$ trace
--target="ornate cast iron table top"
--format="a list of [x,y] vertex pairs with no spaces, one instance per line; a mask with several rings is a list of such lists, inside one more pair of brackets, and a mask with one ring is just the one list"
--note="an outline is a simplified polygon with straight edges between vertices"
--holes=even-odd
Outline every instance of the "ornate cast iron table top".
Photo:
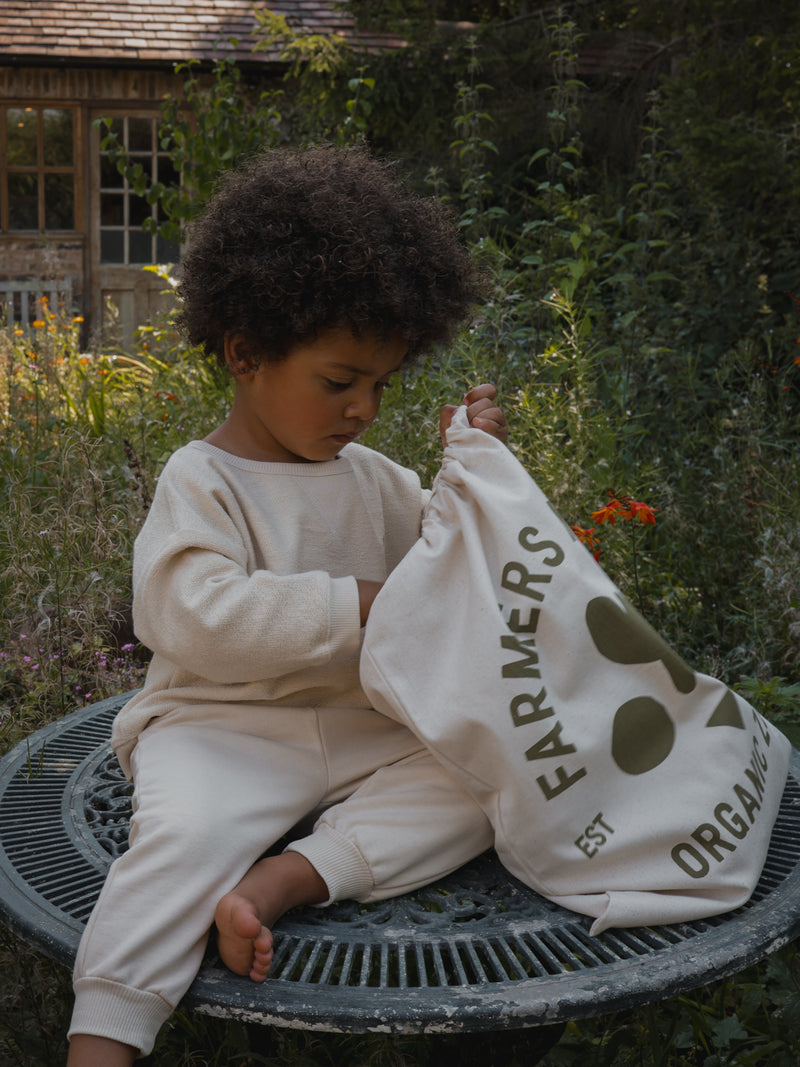
[[[491,852],[420,892],[371,905],[343,902],[326,909],[296,909],[277,924],[273,975],[261,986],[230,973],[210,954],[182,1005],[207,1014],[266,1024],[343,1032],[455,1032],[538,1026],[606,1013],[671,996],[739,971],[800,934],[800,754],[794,752],[789,779],[764,870],[750,902],[728,915],[674,926],[611,930],[590,938],[589,920],[549,903],[505,871]],[[109,748],[113,716],[131,694],[122,694],[73,713],[34,734],[0,761],[0,917],[17,933],[56,960],[71,966],[83,928],[114,857],[126,849],[131,790]]]

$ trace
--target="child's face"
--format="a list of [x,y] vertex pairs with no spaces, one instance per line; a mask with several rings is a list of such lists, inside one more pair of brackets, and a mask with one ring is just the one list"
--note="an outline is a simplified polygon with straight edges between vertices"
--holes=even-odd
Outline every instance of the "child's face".
[[282,462],[324,461],[333,459],[345,445],[362,433],[377,416],[383,392],[391,376],[401,365],[407,349],[406,342],[399,336],[384,342],[369,334],[356,339],[348,327],[323,332],[314,341],[294,347],[285,359],[277,363],[264,362],[256,369],[236,374],[236,393],[231,414],[221,430],[226,430],[223,446],[246,458]]

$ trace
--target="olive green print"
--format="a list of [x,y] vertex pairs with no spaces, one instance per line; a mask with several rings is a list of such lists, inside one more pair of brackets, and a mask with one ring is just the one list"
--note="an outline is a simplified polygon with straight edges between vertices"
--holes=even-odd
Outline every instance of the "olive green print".
[[[677,655],[625,598],[623,604],[607,597],[597,597],[587,604],[586,619],[592,639],[599,652],[614,663],[632,665],[662,661],[678,691],[686,695],[696,688],[695,674]],[[675,739],[675,728],[668,710],[659,702],[649,696],[639,696],[626,702],[616,711],[612,733],[612,757],[621,771],[634,775],[643,774],[659,766],[670,755]],[[741,729],[745,727],[737,699],[727,688],[707,723],[707,727],[728,726]]]
[[623,606],[614,599],[599,596],[588,603],[586,611],[586,621],[593,640],[599,652],[612,662],[629,665],[661,661],[669,673],[678,691],[685,694],[691,692],[695,687],[694,673],[625,598]]
[[726,691],[706,725],[708,727],[729,726],[745,730],[745,725],[737,699],[730,690]]
[[628,774],[637,775],[650,771],[661,764],[671,752],[675,737],[675,728],[667,710],[657,700],[641,695],[625,703],[617,711],[614,720],[612,736],[612,756],[619,768]]

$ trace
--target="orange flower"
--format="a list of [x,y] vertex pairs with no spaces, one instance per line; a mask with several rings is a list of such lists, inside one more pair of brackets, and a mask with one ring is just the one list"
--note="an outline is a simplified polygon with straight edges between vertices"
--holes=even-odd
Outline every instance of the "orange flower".
[[44,327],[46,324],[44,320],[38,319],[33,321],[32,326],[36,329]]
[[625,516],[626,521],[637,518],[644,524],[651,525],[656,525],[655,512],[659,509],[653,508],[644,503],[630,500],[628,505],[630,513]]
[[609,504],[591,513],[591,517],[595,524],[602,524],[609,521],[614,526],[618,516],[624,517],[625,507],[619,500],[613,497]]
[[618,498],[610,491],[610,502],[602,508],[592,513],[592,520],[597,524],[608,522],[615,526],[617,518],[627,522],[638,518],[643,524],[656,525],[655,512],[658,510],[642,502],[634,501],[629,495]]
[[591,548],[597,547],[599,543],[598,539],[595,535],[594,531],[594,527],[590,528],[583,528],[574,524],[571,528],[580,542]]
[[600,555],[600,544],[599,539],[595,536],[594,527],[590,528],[583,528],[577,525],[574,525],[570,527],[580,542],[593,552],[595,560],[598,560]]

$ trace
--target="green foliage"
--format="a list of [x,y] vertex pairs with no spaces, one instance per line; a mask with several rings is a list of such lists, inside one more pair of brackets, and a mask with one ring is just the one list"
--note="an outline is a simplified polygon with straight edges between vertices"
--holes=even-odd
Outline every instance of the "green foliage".
[[65,1062],[67,1050],[66,1034],[70,1016],[71,984],[68,971],[22,945],[12,934],[0,926],[0,964],[4,979],[0,986],[0,1061],[7,1067],[48,1067]]
[[108,350],[81,352],[77,322],[44,306],[30,334],[10,328],[0,330],[4,438],[0,453],[0,595],[4,606],[0,621],[0,740],[9,745],[34,728],[86,702],[133,687],[142,678],[142,661],[131,630],[129,611],[131,546],[152,498],[157,472],[170,453],[188,438],[205,435],[208,426],[225,418],[229,396],[226,379],[178,338],[170,314],[140,331],[135,356]]
[[286,66],[285,79],[288,85],[284,123],[295,141],[330,141],[341,144],[356,142],[364,139],[371,123],[375,78],[370,75],[369,55],[342,36],[317,34],[292,27],[285,16],[261,8],[253,10],[257,22],[255,51],[276,51],[280,60]]
[[779,724],[797,747],[800,734],[800,683],[789,684],[783,676],[773,676],[764,681],[754,677],[742,678],[735,687],[745,698],[760,709],[770,720]]
[[254,51],[270,51],[277,49],[279,60],[287,66],[287,79],[316,79],[321,78],[332,84],[343,68],[352,66],[353,48],[343,36],[318,34],[302,29],[294,29],[286,17],[275,13],[266,8],[254,9],[257,26],[256,32],[258,39]]
[[800,969],[796,949],[789,945],[760,965],[749,969],[737,977],[709,985],[702,990],[632,1011],[593,1020],[570,1023],[559,1045],[541,1061],[542,1067],[611,1067],[793,1067],[800,1054],[800,1012],[798,1008]]

